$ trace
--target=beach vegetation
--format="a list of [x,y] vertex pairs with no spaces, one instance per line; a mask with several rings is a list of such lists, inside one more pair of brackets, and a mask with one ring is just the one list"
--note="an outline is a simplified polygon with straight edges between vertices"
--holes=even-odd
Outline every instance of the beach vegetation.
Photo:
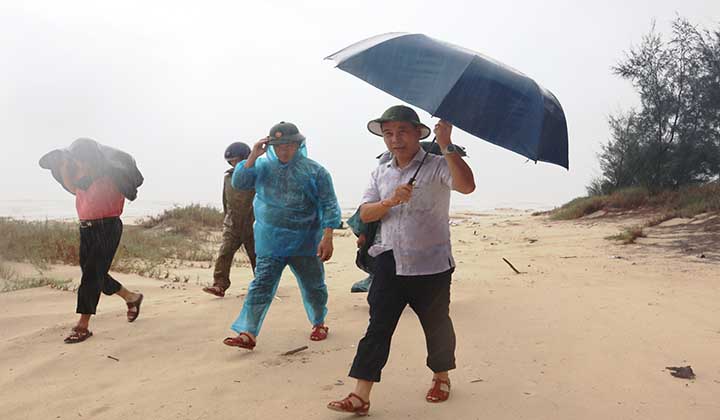
[[212,206],[196,204],[191,204],[186,206],[176,206],[170,209],[164,211],[158,215],[146,217],[139,222],[140,226],[147,229],[156,228],[161,228],[178,234],[187,235],[193,234],[203,230],[216,230],[222,228],[224,217],[223,211]]
[[[148,217],[138,225],[125,225],[122,238],[115,257],[111,270],[119,272],[136,273],[150,277],[169,277],[168,267],[178,267],[184,264],[197,263],[205,267],[210,267],[215,256],[214,236],[222,227],[222,213],[214,208],[192,204],[185,207],[175,207],[156,216]],[[78,265],[79,261],[79,236],[77,224],[54,221],[26,221],[0,217],[0,255],[4,260],[30,263],[43,270],[50,264]],[[236,258],[238,264],[245,263],[241,255]]]
[[622,232],[616,235],[609,236],[605,239],[620,241],[624,244],[633,244],[639,238],[646,237],[642,226],[634,226],[626,229]]
[[59,279],[42,276],[36,276],[28,277],[22,276],[6,262],[0,260],[0,293],[21,290],[38,287],[49,286],[55,288],[66,290],[70,287],[71,279]]
[[690,218],[703,213],[720,212],[720,182],[713,182],[703,185],[687,186],[674,190],[669,190],[653,193],[648,190],[636,187],[619,190],[607,195],[593,195],[577,198],[554,210],[549,213],[551,220],[567,220],[576,219],[599,211],[603,211],[608,214],[632,211],[644,211],[658,215],[653,217],[652,222],[658,224],[675,217]]
[[673,20],[671,36],[665,37],[656,31],[654,25],[637,46],[631,48],[613,70],[616,75],[632,83],[640,99],[639,108],[621,111],[609,117],[610,140],[602,146],[599,158],[602,175],[591,182],[587,189],[590,196],[605,196],[630,187],[640,187],[653,193],[713,182],[720,178],[720,26],[712,31],[699,28],[686,19],[678,16]]

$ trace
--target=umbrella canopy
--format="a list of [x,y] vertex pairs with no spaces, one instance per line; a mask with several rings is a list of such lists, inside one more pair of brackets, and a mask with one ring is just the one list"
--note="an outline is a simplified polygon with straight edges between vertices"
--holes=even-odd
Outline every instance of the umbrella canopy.
[[548,162],[568,168],[568,139],[565,115],[559,102],[552,93],[521,73],[482,54],[419,34],[389,33],[376,36],[354,44],[326,58],[337,62],[337,67],[396,97],[449,122],[464,131],[533,160]]

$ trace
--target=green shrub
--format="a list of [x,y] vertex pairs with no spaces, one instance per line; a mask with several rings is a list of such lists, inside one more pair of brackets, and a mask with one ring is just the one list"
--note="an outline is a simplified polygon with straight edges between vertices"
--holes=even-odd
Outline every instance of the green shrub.
[[35,264],[50,263],[77,264],[79,257],[79,239],[78,226],[70,224],[50,221],[40,222],[19,221],[6,218],[0,218],[0,253],[6,260],[27,261]]
[[182,207],[177,206],[171,209],[166,210],[162,213],[156,216],[151,216],[140,221],[139,225],[147,229],[159,227],[166,228],[174,232],[187,235],[194,233],[202,229],[220,229],[222,226],[224,215],[222,211],[214,207],[197,204],[192,204]]
[[720,181],[702,186],[684,188],[678,191],[676,200],[675,209],[684,217],[692,217],[698,214],[709,212],[720,211]]
[[602,209],[605,204],[605,197],[601,196],[593,196],[589,197],[582,197],[574,199],[561,207],[551,212],[551,219],[556,220],[567,220],[576,219],[595,212]]
[[[0,254],[5,260],[27,262],[43,268],[48,264],[60,264],[75,265],[79,263],[79,234],[77,225],[57,222],[32,222],[7,219],[0,219]],[[202,243],[194,237],[182,234],[175,231],[153,230],[136,226],[126,225],[117,251],[111,269],[115,271],[140,273],[159,272],[159,266],[169,260],[200,261],[212,261],[213,253],[202,247]]]
[[627,210],[633,210],[642,207],[648,203],[649,197],[650,195],[647,189],[637,187],[635,188],[628,188],[619,190],[605,197],[605,207],[610,209]]
[[630,244],[635,243],[637,238],[646,237],[641,226],[636,226],[627,229],[619,234],[608,237],[605,239],[622,241],[623,244]]
[[[720,211],[720,182],[715,182],[703,185],[687,187],[677,190],[662,191],[657,193],[650,193],[646,188],[630,188],[619,190],[609,195],[597,195],[577,198],[550,212],[550,217],[555,220],[567,220],[580,218],[599,210],[614,211],[624,211],[635,210],[644,208],[655,211],[662,212],[664,216],[683,217],[690,218],[701,213]],[[666,218],[656,224],[669,219]]]
[[72,280],[61,280],[45,277],[22,277],[11,267],[0,261],[0,293],[25,289],[45,286],[49,285],[56,288],[67,289],[68,286]]

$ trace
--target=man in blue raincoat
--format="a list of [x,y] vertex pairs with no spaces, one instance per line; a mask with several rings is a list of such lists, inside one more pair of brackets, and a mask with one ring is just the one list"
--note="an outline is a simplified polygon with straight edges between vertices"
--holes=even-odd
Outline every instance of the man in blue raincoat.
[[[256,143],[247,159],[237,165],[233,175],[232,186],[237,189],[255,189],[254,209],[255,219],[254,234],[257,259],[254,280],[250,283],[241,313],[231,327],[239,335],[226,338],[224,344],[240,348],[253,349],[264,319],[278,287],[282,271],[289,265],[298,281],[307,315],[312,327],[311,340],[318,341],[326,339],[329,331],[324,322],[327,312],[328,291],[325,284],[323,263],[331,258],[333,251],[333,229],[341,225],[341,212],[334,190],[330,174],[321,165],[307,157],[305,138],[294,124],[282,121],[271,128],[269,136]],[[258,158],[267,153],[267,158]]]

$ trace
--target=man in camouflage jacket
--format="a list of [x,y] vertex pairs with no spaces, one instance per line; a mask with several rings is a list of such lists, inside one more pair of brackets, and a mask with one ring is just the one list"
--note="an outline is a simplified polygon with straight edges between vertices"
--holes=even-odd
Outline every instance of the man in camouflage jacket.
[[222,298],[231,284],[229,276],[234,256],[240,247],[244,246],[254,272],[256,261],[253,227],[254,219],[253,208],[254,190],[235,190],[231,184],[232,176],[235,166],[240,162],[245,160],[249,154],[250,148],[245,143],[237,142],[232,144],[226,149],[225,158],[232,167],[225,173],[223,189],[223,208],[225,215],[223,226],[222,242],[215,265],[213,286],[204,288],[203,291]]

